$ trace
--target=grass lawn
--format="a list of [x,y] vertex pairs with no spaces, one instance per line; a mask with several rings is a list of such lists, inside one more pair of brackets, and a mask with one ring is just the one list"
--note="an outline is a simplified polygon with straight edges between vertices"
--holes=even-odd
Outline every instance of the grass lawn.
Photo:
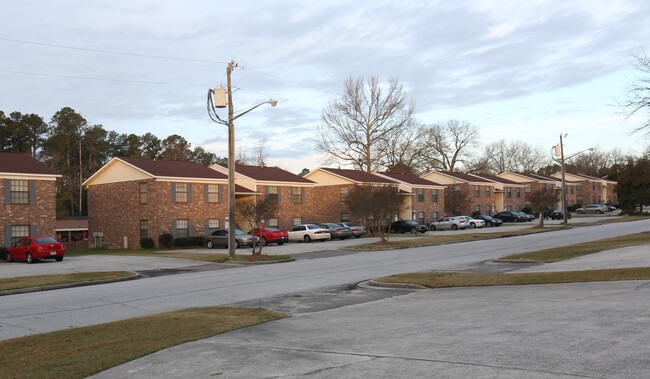
[[284,314],[259,308],[255,309],[224,307],[208,307],[191,309],[131,319],[93,326],[69,329],[8,340],[0,341],[0,370],[3,378],[83,378],[135,359],[161,350],[176,345],[209,337],[230,331],[286,317]]
[[94,272],[80,273],[64,274],[42,275],[23,277],[4,278],[0,280],[0,291],[15,290],[19,289],[45,287],[49,286],[76,283],[90,282],[121,278],[126,278],[135,275],[133,272],[117,271],[111,272]]
[[[85,249],[87,250],[71,251],[66,253],[67,256],[102,255],[137,256],[162,257],[188,259],[220,263],[224,263],[229,261],[229,257],[228,253],[196,253],[184,251],[174,252],[161,252],[160,250],[152,249]],[[286,260],[292,257],[284,255],[254,255],[250,254],[235,254],[235,262],[245,263],[250,262],[269,262]]]
[[550,263],[581,256],[618,248],[647,244],[650,244],[650,231],[642,233],[593,241],[584,243],[548,249],[532,252],[512,255],[500,258],[500,260],[506,260],[519,261],[523,260]]
[[[541,228],[535,226],[525,229],[510,231],[496,231],[489,233],[474,233],[460,232],[456,235],[438,235],[432,236],[429,234],[389,234],[389,240],[385,242],[376,242],[367,244],[352,246],[346,248],[352,250],[386,250],[438,245],[488,239],[501,238],[523,235],[560,230],[568,228],[567,226],[548,226]],[[391,237],[413,237],[408,239],[398,240],[390,240]]]
[[497,286],[565,283],[626,280],[650,280],[650,266],[641,268],[632,268],[578,271],[558,272],[530,273],[500,274],[464,273],[440,272],[436,273],[430,272],[420,272],[395,275],[376,279],[377,282],[392,283],[406,283],[415,284],[430,288],[466,287],[473,286]]

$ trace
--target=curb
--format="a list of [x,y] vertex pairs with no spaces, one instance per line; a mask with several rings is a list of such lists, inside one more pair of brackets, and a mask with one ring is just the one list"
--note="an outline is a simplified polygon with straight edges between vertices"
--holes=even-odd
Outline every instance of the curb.
[[231,262],[227,261],[222,263],[223,264],[236,265],[260,265],[271,264],[284,263],[291,262],[297,260],[293,257],[291,257],[284,259],[280,260],[262,261],[248,261],[250,262],[242,261],[237,261]]
[[139,279],[141,275],[137,273],[133,273],[133,275],[125,277],[119,278],[108,279],[89,281],[80,282],[45,286],[33,287],[10,290],[0,291],[0,296],[19,294],[52,290],[95,285],[101,284],[105,284],[124,281]]

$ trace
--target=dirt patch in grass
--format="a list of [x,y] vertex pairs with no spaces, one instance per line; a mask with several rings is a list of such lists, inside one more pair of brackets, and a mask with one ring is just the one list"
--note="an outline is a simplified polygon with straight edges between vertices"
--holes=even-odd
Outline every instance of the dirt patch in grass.
[[498,274],[466,273],[440,272],[436,273],[428,272],[423,272],[400,274],[376,279],[377,282],[392,283],[402,283],[415,284],[430,288],[467,287],[474,286],[497,286],[566,283],[629,280],[650,280],[650,266],[642,268],[633,268],[577,271],[532,273]]
[[0,341],[0,367],[4,378],[84,378],[110,368],[172,346],[209,337],[237,329],[285,317],[284,314],[259,308],[255,309],[226,307],[211,307],[185,310],[131,319],[93,326],[65,330],[8,340]]
[[109,272],[94,272],[80,273],[30,276],[26,277],[17,277],[0,279],[0,291],[4,291],[17,290],[29,288],[36,288],[77,283],[89,283],[99,281],[132,277],[136,273],[121,271],[113,271]]

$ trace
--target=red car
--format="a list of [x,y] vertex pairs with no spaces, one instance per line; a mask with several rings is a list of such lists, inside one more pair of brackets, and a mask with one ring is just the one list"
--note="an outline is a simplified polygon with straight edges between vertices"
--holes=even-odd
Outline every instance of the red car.
[[262,229],[261,234],[259,228],[255,228],[247,233],[261,238],[262,244],[265,246],[271,243],[276,243],[279,245],[281,245],[288,241],[288,234],[287,230],[283,230],[270,227],[266,227]]
[[63,244],[57,241],[54,237],[48,236],[29,236],[20,239],[10,247],[7,250],[6,261],[10,262],[14,260],[25,260],[30,264],[40,259],[54,259],[58,262],[62,261],[65,253],[65,248]]

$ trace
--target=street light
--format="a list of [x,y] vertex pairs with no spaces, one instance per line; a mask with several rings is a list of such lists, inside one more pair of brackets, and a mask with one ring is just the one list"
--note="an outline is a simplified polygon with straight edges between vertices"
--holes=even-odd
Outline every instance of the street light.
[[[209,90],[208,97],[208,112],[212,120],[228,126],[228,241],[229,259],[234,259],[235,255],[235,141],[234,120],[265,104],[269,104],[274,107],[277,105],[277,100],[271,99],[267,100],[256,105],[243,112],[233,115],[231,76],[231,71],[238,65],[232,60],[228,65],[226,70],[227,76],[227,104],[224,104],[223,93],[223,89]],[[228,121],[221,119],[213,108],[223,108],[227,105],[228,109]],[[215,96],[215,101],[213,103],[211,94]]]
[[[563,146],[563,137],[567,136],[566,132],[564,135],[560,133],[560,142],[558,145],[551,147],[551,158],[556,162],[560,163],[561,167],[561,196],[563,219],[563,223],[566,224],[568,223],[568,219],[566,201],[566,191],[565,168],[565,161],[587,151],[592,151],[596,149],[590,148],[578,152],[573,154],[568,157],[564,157]],[[560,156],[559,160],[555,157]]]

